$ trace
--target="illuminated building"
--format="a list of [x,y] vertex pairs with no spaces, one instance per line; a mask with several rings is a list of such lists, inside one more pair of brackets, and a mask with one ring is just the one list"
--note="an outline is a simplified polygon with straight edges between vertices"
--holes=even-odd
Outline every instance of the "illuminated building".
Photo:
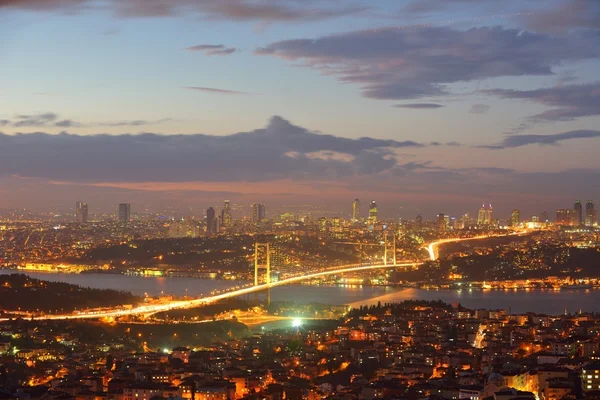
[[221,222],[224,226],[229,227],[232,225],[232,220],[230,202],[229,200],[225,200],[224,203],[224,208],[222,209],[221,216]]
[[581,374],[582,382],[582,387],[584,391],[600,390],[600,363],[595,362],[583,366]]
[[327,232],[328,228],[328,221],[326,217],[320,217],[318,220],[319,227],[320,231],[325,232]]
[[123,203],[119,204],[118,212],[119,220],[122,223],[126,223],[130,221],[131,217],[131,205],[128,203]]
[[252,205],[253,209],[253,220],[255,223],[259,223],[263,220],[265,219],[265,205],[261,203],[256,203]]
[[583,224],[583,217],[582,206],[581,201],[577,200],[574,205],[574,224],[575,226],[579,226]]
[[438,230],[441,232],[445,232],[446,230],[446,222],[445,215],[442,213],[441,213],[437,215],[437,220]]
[[378,211],[376,202],[374,200],[370,202],[369,210],[369,214],[368,221],[369,225],[374,225],[377,221],[377,217]]
[[573,225],[575,218],[574,214],[575,214],[574,210],[568,209],[558,209],[556,212],[556,224],[561,225]]
[[479,210],[478,215],[478,219],[477,224],[480,226],[488,226],[492,224],[492,206],[490,203],[489,208],[485,208],[485,204],[482,204],[482,206]]
[[520,210],[514,208],[511,214],[511,226],[515,227],[520,225],[521,220],[520,219]]
[[76,219],[77,223],[84,224],[88,222],[88,207],[87,203],[79,201],[76,204]]
[[354,222],[358,222],[360,219],[360,201],[358,198],[354,200],[352,206],[352,221]]
[[585,225],[589,227],[594,226],[597,224],[597,213],[594,206],[593,202],[591,200],[586,204]]

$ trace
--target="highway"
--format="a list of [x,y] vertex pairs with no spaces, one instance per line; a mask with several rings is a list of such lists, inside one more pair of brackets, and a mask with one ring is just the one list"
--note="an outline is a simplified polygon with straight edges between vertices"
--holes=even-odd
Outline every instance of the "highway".
[[472,237],[464,238],[455,238],[443,239],[432,243],[422,248],[427,250],[431,261],[435,261],[439,257],[436,249],[439,245],[448,243],[452,243],[466,241],[476,240],[489,238],[509,236],[514,236],[523,235],[529,233],[529,231],[523,231],[521,232],[512,232],[507,234],[495,235],[481,235]]
[[[39,315],[32,317],[37,320],[73,320],[115,318],[130,315],[146,315],[178,309],[189,309],[226,299],[249,294],[280,286],[297,283],[303,281],[333,275],[387,268],[408,267],[421,265],[421,262],[407,261],[402,261],[395,264],[379,264],[366,266],[358,264],[348,265],[340,267],[292,277],[268,284],[260,284],[229,291],[215,295],[200,298],[185,300],[176,300],[171,302],[160,304],[142,305],[130,308],[123,307],[100,311],[83,311],[70,314]],[[498,235],[484,235],[466,238],[454,238],[439,240],[423,247],[428,251],[431,260],[437,260],[436,247],[442,244],[456,242],[481,239],[500,236],[519,235],[527,232]]]

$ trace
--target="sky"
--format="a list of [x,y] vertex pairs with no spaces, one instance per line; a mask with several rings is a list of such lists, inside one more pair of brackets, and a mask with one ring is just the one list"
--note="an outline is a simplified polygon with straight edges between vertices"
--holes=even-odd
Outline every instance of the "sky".
[[119,202],[132,202],[132,209],[159,209],[172,205],[208,207],[228,199],[237,204],[319,204],[350,214],[352,199],[376,200],[383,216],[410,218],[421,212],[428,219],[441,212],[452,215],[475,214],[482,202],[493,204],[500,217],[519,207],[525,217],[573,205],[575,199],[600,201],[600,1],[581,0],[218,0],[0,0],[0,208],[72,208],[76,200],[88,201],[91,213],[114,209]]

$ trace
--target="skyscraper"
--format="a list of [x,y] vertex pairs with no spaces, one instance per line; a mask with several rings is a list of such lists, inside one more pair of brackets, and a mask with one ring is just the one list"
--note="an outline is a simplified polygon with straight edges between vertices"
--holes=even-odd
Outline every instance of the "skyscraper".
[[446,219],[444,213],[441,213],[437,215],[437,223],[439,232],[443,233],[444,232],[446,231]]
[[253,205],[253,221],[256,223],[260,223],[263,219],[264,221],[266,213],[265,209],[265,205],[261,203],[256,203],[254,204]]
[[119,205],[119,214],[118,212],[119,217],[119,221],[122,223],[126,223],[130,221],[131,213],[130,214],[131,207],[129,203],[122,203],[120,204]]
[[215,233],[215,223],[216,217],[215,219],[216,214],[215,210],[212,206],[207,209],[206,216],[206,232],[207,236],[209,236]]
[[369,214],[368,221],[371,226],[377,222],[378,215],[378,211],[376,202],[374,200],[370,202],[369,210]]
[[520,225],[521,220],[520,219],[520,210],[514,208],[511,214],[511,225],[512,227],[516,227]]
[[485,208],[485,202],[479,210],[478,215],[477,225],[482,226],[488,226],[492,224],[492,206],[490,203],[489,208]]
[[590,200],[586,205],[585,221],[585,225],[588,226],[593,226],[597,224],[597,213],[594,206],[593,202]]
[[232,217],[231,213],[230,202],[229,200],[225,200],[224,203],[224,208],[222,209],[221,216],[221,222],[224,226],[229,227],[232,225]]
[[577,226],[581,226],[583,223],[583,217],[582,206],[581,201],[577,200],[574,205],[574,225]]
[[358,222],[360,219],[360,201],[358,198],[354,200],[352,206],[352,221],[354,222]]
[[88,222],[88,207],[87,203],[79,201],[77,201],[76,204],[76,219],[77,223],[82,224],[84,224]]
[[477,225],[481,225],[479,226],[485,225],[486,211],[485,204],[482,204],[482,206],[479,210],[478,214]]

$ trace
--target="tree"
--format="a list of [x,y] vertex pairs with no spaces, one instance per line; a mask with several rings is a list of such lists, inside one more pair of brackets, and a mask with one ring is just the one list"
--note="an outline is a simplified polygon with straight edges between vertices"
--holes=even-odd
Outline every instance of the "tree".
[[112,355],[110,354],[109,354],[106,359],[106,364],[105,364],[107,371],[111,371],[113,369],[114,363],[114,359]]

